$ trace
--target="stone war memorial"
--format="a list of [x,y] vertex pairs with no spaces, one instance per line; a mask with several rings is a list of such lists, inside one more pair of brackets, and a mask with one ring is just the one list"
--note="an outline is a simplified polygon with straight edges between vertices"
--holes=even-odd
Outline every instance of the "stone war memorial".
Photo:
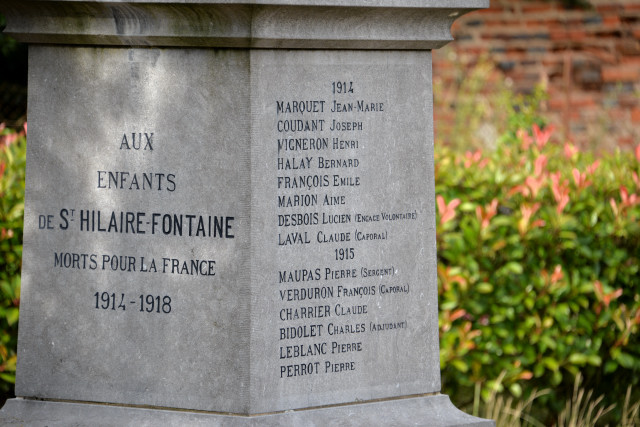
[[29,128],[21,305],[16,394],[0,411],[0,424],[12,426],[373,426],[493,426],[493,422],[463,414],[441,393],[437,303],[431,52],[451,41],[450,26],[459,15],[488,6],[488,0],[136,0],[103,2],[75,0],[4,0],[0,7],[8,22],[6,33],[29,45]]

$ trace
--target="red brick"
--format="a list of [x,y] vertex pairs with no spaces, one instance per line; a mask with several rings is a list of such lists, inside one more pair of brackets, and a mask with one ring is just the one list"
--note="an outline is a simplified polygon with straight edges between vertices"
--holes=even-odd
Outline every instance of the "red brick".
[[620,16],[611,15],[609,16],[605,16],[603,20],[603,24],[608,27],[619,27],[621,23]]
[[495,13],[497,11],[501,11],[502,7],[498,4],[497,3],[492,1],[489,8],[485,9],[483,9],[473,12],[474,14],[483,15],[487,15]]
[[558,68],[562,69],[563,68],[564,60],[563,56],[555,54],[546,54],[542,60],[542,64],[547,68]]
[[565,92],[558,88],[554,85],[553,85],[548,88],[547,92],[550,97],[557,97],[563,94]]
[[576,41],[583,40],[587,38],[587,34],[585,30],[579,29],[570,29],[568,32],[568,38],[574,41]]
[[592,107],[596,106],[596,101],[595,103],[594,97],[588,94],[578,93],[574,93],[571,97],[571,106],[574,108],[585,108]]
[[621,63],[627,65],[638,67],[640,68],[640,56],[633,56],[629,57],[625,57],[621,58]]
[[622,93],[618,95],[617,100],[620,106],[624,108],[631,109],[639,105],[639,101],[637,95],[633,93]]
[[574,110],[570,110],[569,116],[570,120],[577,122],[579,122],[582,118],[581,112],[579,111]]
[[614,12],[616,13],[620,11],[622,7],[620,6],[622,5],[614,4],[602,4],[600,5],[596,5],[595,8],[598,12]]
[[488,51],[488,46],[477,46],[473,47],[466,47],[463,51],[461,50],[460,54],[467,54],[471,55],[475,57],[479,57],[485,55]]
[[613,119],[617,122],[621,122],[626,120],[628,118],[629,114],[627,110],[619,108],[613,108],[608,111],[608,113],[609,117]]
[[634,138],[631,136],[622,136],[618,137],[618,145],[622,147],[627,147],[625,148],[633,147],[635,143]]
[[557,11],[557,7],[555,5],[551,4],[546,4],[542,3],[544,4],[532,4],[526,5],[526,4],[522,6],[522,12],[525,14],[537,13],[544,12],[548,12]]
[[485,23],[485,27],[502,27],[506,24],[505,23],[503,20],[499,19],[492,19],[490,20],[486,20]]
[[634,40],[625,39],[617,42],[616,45],[616,49],[619,54],[627,56],[631,56],[640,55],[640,41]]
[[633,67],[625,66],[627,67],[619,66],[606,66],[602,68],[602,78],[604,82],[637,82],[640,78],[640,69]]
[[553,29],[549,32],[551,40],[563,40],[568,38],[568,31],[567,31],[563,29]]
[[631,121],[635,124],[640,124],[640,108],[637,107],[631,110]]
[[564,97],[556,97],[549,99],[548,104],[548,105],[551,110],[560,111],[564,109],[566,105],[566,98]]

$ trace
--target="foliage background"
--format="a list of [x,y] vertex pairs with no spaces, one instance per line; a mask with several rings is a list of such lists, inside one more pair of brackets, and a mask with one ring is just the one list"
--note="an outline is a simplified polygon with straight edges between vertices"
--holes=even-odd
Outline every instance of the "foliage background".
[[24,206],[24,189],[26,150],[26,127],[19,133],[0,124],[0,397],[12,396],[15,379],[17,336],[17,331],[19,311],[20,280],[22,247],[22,233]]
[[517,398],[524,398],[543,388],[550,389],[535,402],[536,413],[549,426],[570,398],[577,374],[584,376],[583,387],[605,396],[603,404],[619,404],[608,416],[615,423],[622,418],[622,405],[629,384],[637,389],[640,366],[640,345],[637,336],[640,319],[640,145],[632,152],[598,153],[584,152],[572,144],[555,138],[553,126],[546,126],[537,108],[545,94],[540,92],[524,100],[507,92],[495,103],[501,103],[505,115],[502,119],[503,131],[492,148],[462,151],[440,146],[436,150],[438,274],[440,302],[441,355],[444,389],[461,408],[470,405],[478,389],[485,402],[494,392],[507,392]]

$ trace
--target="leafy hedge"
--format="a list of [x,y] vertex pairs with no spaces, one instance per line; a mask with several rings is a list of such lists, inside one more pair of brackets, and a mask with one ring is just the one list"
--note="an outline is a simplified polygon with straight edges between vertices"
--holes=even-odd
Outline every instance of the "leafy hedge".
[[19,133],[6,128],[0,123],[0,395],[6,396],[12,394],[15,381],[17,335],[17,326],[19,310],[20,279],[22,248],[22,234],[24,203],[24,188],[26,149],[26,142],[25,137],[26,127]]
[[591,388],[612,402],[622,402],[628,385],[637,385],[640,371],[640,343],[638,339],[640,318],[640,144],[634,152],[604,154],[597,158],[571,145],[554,142],[554,128],[543,124],[529,108],[513,111],[509,128],[493,150],[480,150],[457,153],[441,146],[436,149],[438,276],[440,300],[441,362],[444,390],[461,406],[468,404],[475,386],[482,385],[482,397],[487,398],[493,389],[506,387],[516,398],[533,390],[551,387],[551,393],[539,401],[551,414],[561,409],[579,372],[585,376],[585,388]]

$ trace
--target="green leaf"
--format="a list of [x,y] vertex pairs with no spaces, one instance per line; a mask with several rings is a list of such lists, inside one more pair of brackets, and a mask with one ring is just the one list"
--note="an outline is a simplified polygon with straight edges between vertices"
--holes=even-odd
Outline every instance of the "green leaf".
[[12,384],[15,384],[15,374],[4,373],[0,373],[0,377],[2,380]]
[[468,372],[469,368],[468,366],[463,360],[459,359],[454,359],[449,362],[449,363],[460,372],[464,373]]
[[7,216],[8,219],[11,220],[19,219],[23,214],[24,210],[24,203],[16,203],[9,212]]
[[635,361],[634,357],[627,353],[625,353],[621,351],[615,359],[617,360],[622,367],[629,369],[633,368]]
[[514,274],[521,274],[523,273],[523,269],[522,265],[516,262],[508,262],[503,268],[508,271]]
[[462,212],[475,212],[476,207],[477,205],[473,203],[469,202],[464,202],[459,205],[458,210]]
[[514,383],[509,386],[509,390],[514,397],[519,398],[522,396],[522,389],[521,385],[517,383]]
[[542,359],[542,362],[549,370],[556,371],[558,370],[560,366],[558,362],[554,359],[550,357],[546,357]]
[[487,282],[482,282],[475,286],[475,288],[479,293],[486,294],[493,292],[493,285]]
[[610,360],[606,362],[604,368],[604,372],[605,374],[609,374],[615,372],[618,366],[618,364],[614,361]]
[[6,314],[7,322],[10,326],[14,325],[18,321],[19,315],[19,309],[17,308],[12,308],[8,309]]
[[573,364],[581,365],[585,365],[586,364],[588,359],[586,355],[576,353],[569,355],[569,362]]
[[587,358],[587,363],[593,366],[601,366],[602,364],[602,358],[598,355],[589,355]]

